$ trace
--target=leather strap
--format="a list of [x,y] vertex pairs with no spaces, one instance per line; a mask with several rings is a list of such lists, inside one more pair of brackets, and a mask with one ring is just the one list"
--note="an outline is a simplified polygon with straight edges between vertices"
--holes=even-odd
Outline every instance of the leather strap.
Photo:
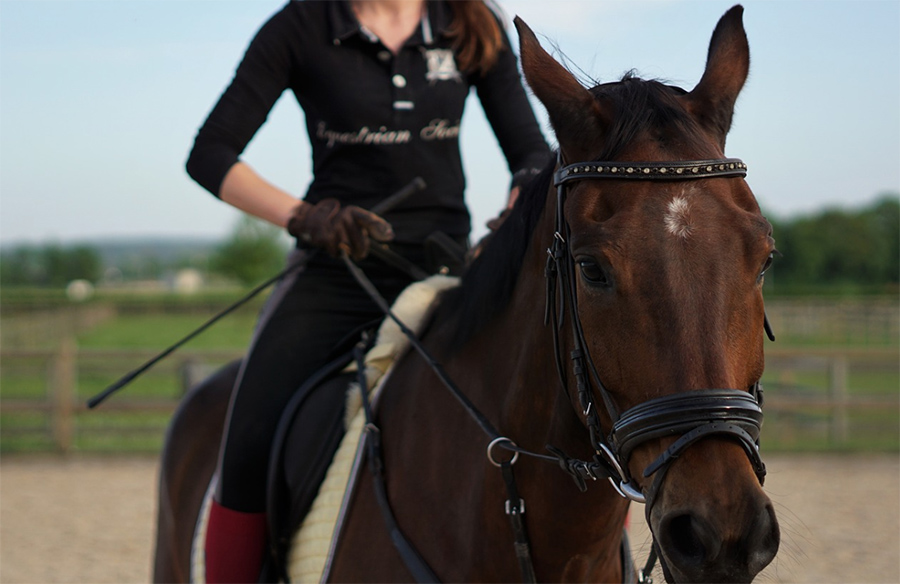
[[554,175],[557,187],[568,180],[577,179],[615,179],[638,180],[689,180],[706,178],[746,176],[748,166],[739,159],[733,158],[671,162],[583,162],[561,166]]
[[636,446],[651,439],[684,434],[711,422],[730,423],[743,430],[738,437],[752,446],[759,437],[763,418],[763,413],[754,396],[747,392],[733,389],[707,389],[675,394],[646,401],[626,411],[614,425],[611,435],[612,443],[622,460],[627,460]]
[[511,461],[503,461],[500,466],[507,490],[508,498],[505,504],[506,513],[509,517],[514,537],[514,548],[522,575],[522,581],[526,583],[536,583],[536,578],[528,538],[523,516],[525,512],[525,502],[519,495],[516,484]]
[[365,375],[365,355],[371,343],[365,338],[354,349],[354,356],[357,362],[357,373],[366,423],[366,444],[369,467],[373,477],[373,482],[376,499],[392,541],[407,568],[418,583],[440,581],[436,576],[421,555],[403,534],[397,522],[388,498],[385,477],[385,467],[382,454],[380,429],[375,425],[368,396],[367,381]]

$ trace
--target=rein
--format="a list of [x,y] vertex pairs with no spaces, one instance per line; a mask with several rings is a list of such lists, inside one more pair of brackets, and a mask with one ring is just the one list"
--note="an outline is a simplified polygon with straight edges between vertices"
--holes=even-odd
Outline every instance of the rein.
[[[746,177],[747,165],[737,158],[677,162],[595,162],[564,165],[560,162],[554,177],[557,194],[556,229],[548,255],[545,273],[547,284],[545,324],[552,325],[556,363],[562,387],[568,393],[568,383],[559,335],[568,303],[573,333],[572,368],[579,400],[595,454],[591,461],[573,459],[557,448],[547,445],[550,456],[521,449],[510,439],[500,434],[459,388],[406,325],[399,320],[371,282],[345,253],[342,258],[352,275],[386,315],[396,323],[415,349],[488,437],[487,457],[491,463],[501,469],[509,496],[506,506],[516,540],[514,545],[524,582],[535,582],[535,576],[525,528],[521,515],[525,512],[524,502],[518,494],[511,468],[521,454],[556,463],[571,476],[580,490],[585,492],[587,479],[607,478],[620,495],[635,502],[646,503],[647,518],[672,462],[693,443],[712,434],[736,439],[750,460],[758,480],[763,484],[766,471],[758,452],[762,417],[762,387],[757,381],[748,392],[736,389],[708,389],[685,392],[649,400],[621,413],[601,380],[588,348],[578,310],[574,258],[568,249],[569,227],[563,212],[569,182],[588,179],[667,180]],[[396,547],[418,581],[436,581],[434,574],[399,530],[387,500],[383,463],[380,458],[380,431],[374,423],[368,403],[364,396],[370,451],[377,498]],[[629,457],[634,448],[649,440],[677,436],[677,440],[643,471],[644,478],[656,475],[646,494],[637,488],[628,470]],[[607,438],[602,428],[591,385],[591,379],[614,426]],[[652,584],[650,574],[658,556],[655,541],[646,565],[637,575],[638,582]],[[511,459],[498,463],[492,452],[497,445],[514,453]],[[623,548],[623,574],[631,574],[628,550]],[[764,322],[767,335],[774,340],[767,317]]]

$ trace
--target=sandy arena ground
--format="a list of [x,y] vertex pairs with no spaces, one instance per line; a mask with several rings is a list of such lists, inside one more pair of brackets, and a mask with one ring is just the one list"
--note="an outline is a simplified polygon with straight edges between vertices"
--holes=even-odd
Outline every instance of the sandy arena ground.
[[[0,464],[0,583],[126,583],[149,582],[155,507],[156,460],[145,458],[36,458],[4,457]],[[810,455],[798,456],[766,456],[769,474],[765,488],[775,502],[783,530],[782,546],[777,559],[757,580],[764,582],[870,583],[900,583],[900,458],[895,455],[864,456]],[[634,513],[632,543],[641,562],[648,544],[640,509]]]

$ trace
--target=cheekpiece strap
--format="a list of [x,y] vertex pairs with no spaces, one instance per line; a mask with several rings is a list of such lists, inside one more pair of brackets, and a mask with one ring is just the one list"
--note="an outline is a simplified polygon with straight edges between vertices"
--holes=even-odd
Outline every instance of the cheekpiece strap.
[[668,180],[688,180],[706,178],[747,176],[747,164],[736,158],[670,162],[581,162],[560,167],[554,174],[554,184],[558,186],[571,180],[590,179]]

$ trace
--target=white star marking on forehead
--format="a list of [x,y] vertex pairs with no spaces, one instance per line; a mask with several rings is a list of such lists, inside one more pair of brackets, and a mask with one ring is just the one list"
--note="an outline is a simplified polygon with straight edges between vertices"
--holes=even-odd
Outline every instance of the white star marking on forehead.
[[671,234],[682,239],[687,239],[690,235],[692,231],[692,226],[690,214],[690,205],[686,198],[682,196],[676,196],[668,203],[667,210],[664,220],[667,231]]

